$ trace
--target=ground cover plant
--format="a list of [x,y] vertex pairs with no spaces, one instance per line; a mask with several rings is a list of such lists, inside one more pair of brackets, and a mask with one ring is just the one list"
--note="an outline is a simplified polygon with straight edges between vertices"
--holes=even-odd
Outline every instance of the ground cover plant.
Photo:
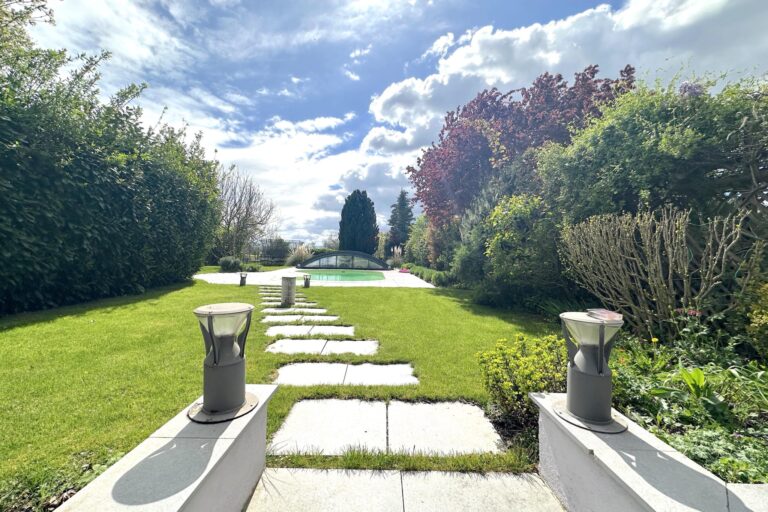
[[[0,370],[0,426],[0,509],[42,508],[50,497],[81,486],[201,394],[203,345],[192,309],[205,303],[238,301],[258,304],[257,287],[223,286],[197,282],[152,290],[143,295],[108,299],[40,312],[19,314],[0,319],[0,358],[5,362]],[[355,325],[359,337],[377,339],[382,343],[376,356],[323,356],[322,361],[354,362],[412,362],[421,383],[413,387],[281,387],[269,407],[269,434],[274,434],[297,399],[326,397],[415,400],[462,400],[484,405],[489,403],[475,353],[491,349],[499,338],[534,337],[550,333],[554,326],[534,317],[503,312],[472,304],[465,292],[428,289],[312,288],[303,291],[347,324]],[[357,451],[340,457],[295,456],[274,458],[270,462],[288,466],[531,471],[535,460],[535,442],[518,437],[504,454],[414,458]],[[254,322],[248,342],[248,383],[270,382],[279,366],[296,361],[319,361],[321,356],[266,353],[265,324]]]

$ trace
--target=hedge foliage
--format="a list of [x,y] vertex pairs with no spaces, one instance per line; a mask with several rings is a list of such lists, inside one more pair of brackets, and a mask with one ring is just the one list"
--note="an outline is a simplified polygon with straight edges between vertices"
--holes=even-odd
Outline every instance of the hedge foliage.
[[134,292],[186,279],[198,269],[212,239],[218,216],[217,163],[206,159],[198,137],[186,144],[185,133],[165,126],[147,130],[140,123],[141,110],[130,104],[141,92],[140,86],[129,86],[105,103],[99,100],[97,69],[103,57],[71,59],[64,51],[37,50],[21,31],[0,44],[0,246],[0,314],[44,308]]

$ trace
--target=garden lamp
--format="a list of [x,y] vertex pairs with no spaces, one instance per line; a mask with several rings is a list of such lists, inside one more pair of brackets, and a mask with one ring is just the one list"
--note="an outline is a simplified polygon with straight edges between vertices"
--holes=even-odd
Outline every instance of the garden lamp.
[[592,309],[585,312],[568,312],[560,314],[568,354],[566,410],[556,408],[556,412],[566,421],[586,429],[604,433],[619,433],[627,430],[627,425],[617,420],[612,414],[612,387],[611,372],[608,363],[614,339],[623,325],[622,315],[603,309]]
[[201,423],[217,423],[231,420],[249,413],[257,406],[258,400],[254,395],[245,392],[245,346],[254,305],[242,303],[222,303],[202,306],[194,310],[204,339],[206,355],[204,362],[203,391],[203,402],[194,404],[188,411],[188,415],[191,420]]
[[294,305],[295,303],[296,276],[294,273],[293,275],[282,276],[281,295],[281,307],[289,307]]
[[247,272],[240,272],[240,286],[245,286],[246,282],[247,274]]
[[303,277],[304,284],[304,288],[308,288],[310,287],[311,275],[309,274],[304,274]]

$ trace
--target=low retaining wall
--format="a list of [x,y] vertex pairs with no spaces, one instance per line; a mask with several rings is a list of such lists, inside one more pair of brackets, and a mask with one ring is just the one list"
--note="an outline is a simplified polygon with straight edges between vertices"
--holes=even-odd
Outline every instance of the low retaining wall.
[[60,507],[59,511],[128,511],[241,511],[247,503],[265,468],[267,403],[278,386],[270,385],[246,385],[246,391],[257,396],[260,402],[255,410],[244,416],[230,422],[215,424],[200,424],[192,422],[186,417],[187,407]]
[[729,512],[754,511],[768,511],[768,485],[728,484],[633,422],[619,414],[629,425],[628,431],[620,434],[599,434],[578,427],[564,421],[554,411],[554,405],[564,403],[566,394],[544,394],[534,393],[529,396],[539,408],[539,470],[542,477],[569,511],[670,511],[684,510]]

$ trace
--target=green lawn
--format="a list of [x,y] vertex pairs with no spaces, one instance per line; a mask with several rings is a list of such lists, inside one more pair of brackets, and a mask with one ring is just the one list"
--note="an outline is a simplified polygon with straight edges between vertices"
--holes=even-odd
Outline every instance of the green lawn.
[[[17,487],[36,488],[44,495],[55,493],[81,472],[83,464],[106,462],[126,452],[201,394],[203,343],[192,310],[201,304],[234,301],[257,303],[256,288],[197,283],[154,290],[144,295],[104,300],[42,312],[22,314],[0,319],[0,449],[0,509],[4,509],[3,491],[15,480]],[[379,339],[381,348],[377,356],[327,356],[266,354],[265,325],[254,321],[247,349],[249,383],[270,383],[278,366],[294,361],[412,362],[421,384],[402,387],[281,387],[269,406],[269,435],[275,432],[296,400],[309,397],[348,397],[415,400],[463,400],[485,405],[488,398],[482,386],[475,353],[491,347],[497,339],[518,333],[541,334],[554,328],[532,317],[472,305],[461,292],[436,289],[312,288],[303,291],[347,324],[355,325],[358,337]],[[490,469],[529,470],[533,462],[525,445],[519,444],[504,455],[454,457],[445,459],[353,453],[343,457],[285,457],[271,462],[300,466],[486,470]],[[81,485],[101,468],[96,468],[75,485]]]

